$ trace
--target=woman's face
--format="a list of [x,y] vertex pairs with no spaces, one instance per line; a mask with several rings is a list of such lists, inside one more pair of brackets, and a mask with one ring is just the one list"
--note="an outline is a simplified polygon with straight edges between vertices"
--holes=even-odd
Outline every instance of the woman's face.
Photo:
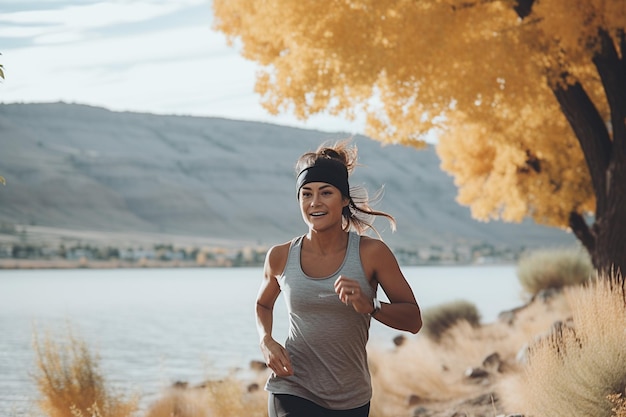
[[303,219],[310,229],[321,230],[337,226],[342,227],[342,208],[348,205],[348,201],[335,186],[322,182],[312,182],[304,185],[299,192],[299,199],[301,211]]

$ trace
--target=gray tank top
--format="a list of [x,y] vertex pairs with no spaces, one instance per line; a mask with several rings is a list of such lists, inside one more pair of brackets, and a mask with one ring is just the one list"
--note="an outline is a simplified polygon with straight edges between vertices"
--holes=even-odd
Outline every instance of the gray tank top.
[[289,316],[289,331],[285,346],[292,361],[294,375],[287,377],[278,377],[272,373],[266,384],[266,390],[276,394],[290,394],[307,399],[329,409],[342,410],[360,407],[370,401],[372,391],[366,351],[370,322],[370,315],[357,313],[351,305],[347,306],[340,301],[332,286],[340,274],[359,281],[363,292],[373,298],[374,294],[362,267],[359,249],[361,236],[350,231],[346,254],[342,264],[336,272],[326,278],[313,278],[306,275],[301,268],[300,257],[303,237],[294,238],[291,244],[285,269],[279,280]]

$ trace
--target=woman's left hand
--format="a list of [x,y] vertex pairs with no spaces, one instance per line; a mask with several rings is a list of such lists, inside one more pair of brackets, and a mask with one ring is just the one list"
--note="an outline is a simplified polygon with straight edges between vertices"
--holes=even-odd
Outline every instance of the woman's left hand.
[[346,305],[351,304],[357,313],[368,314],[374,310],[373,301],[370,297],[367,292],[363,292],[358,281],[346,277],[341,274],[334,284],[335,292],[339,295],[339,299]]

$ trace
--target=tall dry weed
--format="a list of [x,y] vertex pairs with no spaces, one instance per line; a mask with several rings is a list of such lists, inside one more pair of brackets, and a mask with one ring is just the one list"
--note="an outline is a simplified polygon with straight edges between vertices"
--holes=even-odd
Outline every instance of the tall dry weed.
[[523,289],[528,295],[533,296],[545,289],[558,289],[587,282],[593,273],[593,267],[588,253],[584,250],[576,248],[567,248],[563,249],[546,249],[535,251],[525,255],[518,261],[517,270],[518,279]]
[[36,403],[44,414],[48,417],[130,417],[137,409],[137,398],[126,400],[121,396],[113,393],[106,383],[98,368],[98,358],[91,354],[85,342],[75,337],[69,330],[67,343],[56,342],[48,332],[41,341],[35,331],[34,344],[37,368],[34,378],[41,397]]
[[596,278],[587,285],[566,289],[565,295],[572,309],[572,324],[557,327],[553,333],[541,339],[531,347],[527,366],[522,374],[508,382],[507,394],[502,396],[509,411],[523,412],[527,416],[581,417],[586,416],[612,416],[614,412],[623,412],[623,403],[617,404],[617,411],[609,396],[623,393],[626,385],[626,308],[624,287],[619,276]]

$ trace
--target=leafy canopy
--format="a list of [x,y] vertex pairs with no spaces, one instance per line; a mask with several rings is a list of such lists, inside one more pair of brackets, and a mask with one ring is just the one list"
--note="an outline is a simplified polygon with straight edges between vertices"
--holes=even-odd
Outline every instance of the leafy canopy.
[[434,128],[439,137],[437,149],[444,170],[452,174],[459,189],[458,202],[470,206],[474,218],[520,221],[527,215],[542,223],[566,227],[570,212],[592,213],[595,199],[582,151],[549,86],[562,81],[564,70],[569,74],[567,81],[580,81],[606,121],[609,109],[597,73],[590,60],[599,27],[613,34],[623,30],[626,23],[626,2],[622,0],[545,0],[535,3],[529,16],[521,20],[515,9],[517,1],[475,0],[214,0],[215,28],[241,44],[243,56],[260,64],[255,87],[265,108],[271,113],[290,112],[304,119],[315,113],[326,112],[351,118],[358,112],[367,113],[367,135],[383,142],[424,147],[424,137]]

